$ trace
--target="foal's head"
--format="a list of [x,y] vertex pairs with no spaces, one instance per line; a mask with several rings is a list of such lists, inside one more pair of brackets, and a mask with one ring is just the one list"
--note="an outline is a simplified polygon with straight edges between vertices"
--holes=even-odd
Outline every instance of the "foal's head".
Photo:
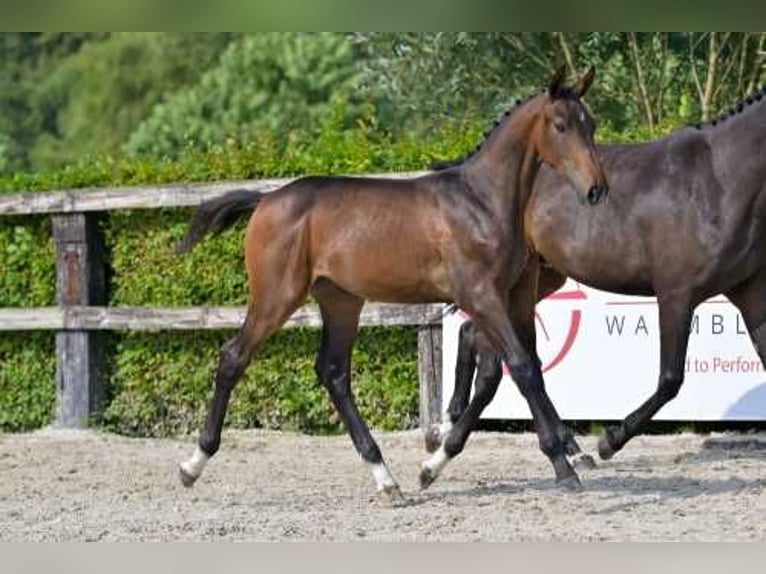
[[588,90],[593,80],[595,72],[592,67],[574,87],[569,88],[564,85],[565,69],[561,68],[552,79],[546,92],[538,97],[543,98],[542,109],[537,122],[532,132],[533,143],[540,158],[571,183],[591,206],[599,203],[608,193],[609,187],[600,162],[597,157],[593,140],[595,129],[594,120],[580,100]]

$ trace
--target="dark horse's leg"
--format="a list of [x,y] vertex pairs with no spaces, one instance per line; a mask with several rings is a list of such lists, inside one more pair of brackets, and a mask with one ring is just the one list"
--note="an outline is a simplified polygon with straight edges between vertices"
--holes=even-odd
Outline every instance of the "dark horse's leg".
[[[495,348],[504,350],[503,357],[511,372],[511,376],[528,403],[535,422],[541,449],[552,462],[558,482],[565,486],[579,486],[579,480],[576,473],[566,458],[565,440],[566,431],[545,390],[539,361],[535,352],[534,309],[537,298],[537,265],[530,265],[520,278],[510,297],[512,307],[502,304],[501,299],[488,289],[480,296],[470,301],[474,309],[468,308],[479,328]],[[500,361],[493,354],[482,355],[479,367],[482,375],[477,382],[476,392],[471,402],[449,433],[442,446],[432,457],[421,465],[421,486],[426,487],[437,477],[448,461],[462,450],[468,437],[480,414],[493,398],[501,376]]]
[[766,368],[766,269],[762,269],[755,275],[726,294],[729,299],[736,305],[742,315],[753,343],[763,364]]
[[359,316],[364,302],[363,300],[341,289],[328,280],[319,279],[313,288],[312,293],[319,303],[323,321],[321,348],[316,361],[315,367],[318,378],[328,391],[331,399],[350,435],[356,450],[371,470],[379,492],[383,494],[394,504],[404,503],[405,499],[385,463],[381,452],[359,412],[351,388],[351,357],[352,347],[358,331]]
[[637,409],[628,415],[621,425],[608,427],[598,443],[599,456],[605,460],[609,459],[625,445],[632,437],[636,436],[655,414],[668,402],[677,396],[684,379],[686,354],[693,310],[691,295],[685,291],[670,294],[660,293],[658,297],[660,329],[660,372],[657,391]]
[[455,385],[453,393],[447,412],[449,422],[453,424],[457,422],[469,404],[472,383],[477,364],[476,331],[472,321],[467,321],[460,326],[458,338],[458,344],[457,359],[455,371]]
[[455,370],[455,383],[453,392],[445,417],[440,425],[434,425],[428,429],[425,438],[425,444],[427,452],[434,453],[441,445],[444,439],[449,433],[452,427],[459,419],[468,406],[475,372],[477,364],[476,331],[473,322],[469,320],[463,323],[459,328],[457,358]]

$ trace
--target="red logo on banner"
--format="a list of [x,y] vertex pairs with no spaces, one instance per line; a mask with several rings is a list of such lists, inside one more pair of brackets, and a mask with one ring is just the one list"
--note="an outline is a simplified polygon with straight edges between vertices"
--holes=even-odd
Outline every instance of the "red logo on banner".
[[[539,312],[535,311],[536,324],[538,328],[538,334],[542,334],[547,343],[554,345],[555,350],[551,358],[543,360],[542,372],[544,373],[551,370],[562,363],[571,350],[579,332],[582,316],[582,310],[578,308],[570,309],[569,323],[562,338],[559,334],[551,335],[543,317]],[[587,296],[578,283],[574,289],[556,291],[545,299],[545,301],[553,301],[565,303],[586,300]],[[507,366],[503,364],[503,370],[505,375],[509,374]],[[460,315],[468,319],[468,314],[461,311]]]
[[[581,309],[574,308],[570,312],[569,326],[559,349],[549,361],[543,365],[542,371],[544,373],[554,368],[562,362],[571,350],[578,334],[581,322],[582,313]],[[586,294],[577,283],[575,290],[562,290],[555,292],[545,299],[548,301],[562,301],[564,302],[588,299]],[[551,337],[549,334],[542,316],[536,310],[535,314],[537,323],[547,341],[551,342]]]

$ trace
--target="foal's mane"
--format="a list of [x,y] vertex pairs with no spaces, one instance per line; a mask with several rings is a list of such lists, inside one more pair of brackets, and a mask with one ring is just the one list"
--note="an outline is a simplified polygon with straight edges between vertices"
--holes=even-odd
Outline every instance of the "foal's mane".
[[475,148],[463,156],[452,160],[437,160],[431,164],[430,168],[435,171],[442,171],[460,165],[479,152],[484,144],[498,128],[501,125],[507,120],[516,109],[537,94],[535,94],[522,100],[516,99],[514,105],[509,108],[504,112],[502,117],[496,119],[491,127],[483,133],[483,138],[475,147]]
[[700,122],[695,124],[694,127],[699,130],[709,126],[714,127],[724,122],[728,119],[741,113],[750,106],[759,102],[766,98],[766,83],[761,88],[761,89],[747,96],[739,102],[728,109],[715,118],[706,122]]
[[[542,92],[537,92],[523,99],[516,99],[514,104],[504,112],[502,116],[496,119],[491,127],[483,133],[483,138],[475,147],[475,148],[463,156],[452,160],[436,160],[430,165],[430,169],[434,171],[442,171],[450,168],[459,166],[478,153],[486,142],[499,127],[504,124],[517,109],[541,93],[548,92],[547,88],[543,88]],[[575,95],[571,88],[562,86],[555,97],[562,99],[574,98]]]

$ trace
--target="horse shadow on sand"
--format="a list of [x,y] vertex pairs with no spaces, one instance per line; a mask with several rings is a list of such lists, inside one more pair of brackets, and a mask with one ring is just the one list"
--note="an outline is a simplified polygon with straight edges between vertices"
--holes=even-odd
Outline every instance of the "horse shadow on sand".
[[[766,476],[746,479],[736,475],[736,469],[722,469],[722,477],[702,476],[686,476],[675,467],[677,463],[711,466],[711,471],[720,470],[715,467],[722,462],[746,458],[766,462],[766,450],[737,450],[733,451],[702,448],[695,452],[690,451],[676,455],[674,463],[668,460],[650,461],[644,459],[625,461],[621,467],[619,460],[601,464],[599,470],[580,474],[583,484],[582,494],[599,493],[637,496],[634,500],[617,504],[594,512],[599,514],[615,512],[644,504],[656,504],[666,500],[692,499],[697,497],[744,493],[762,492],[766,486]],[[434,490],[421,493],[420,501],[456,498],[474,498],[478,499],[495,496],[510,496],[534,493],[548,493],[552,496],[577,496],[581,493],[564,493],[549,476],[496,482],[477,481],[475,486],[437,491],[439,485],[434,485]],[[442,476],[444,486],[449,487],[450,479]]]
[[[761,434],[759,439],[748,446],[747,435],[740,435],[740,446],[728,447],[706,446],[707,442],[703,442],[701,448],[678,453],[675,457],[658,459],[644,457],[622,461],[618,458],[613,461],[600,463],[600,469],[595,474],[583,473],[583,492],[601,492],[641,496],[652,495],[652,502],[673,499],[686,499],[694,497],[763,490],[766,485],[766,478],[744,479],[736,476],[736,469],[728,469],[726,478],[703,477],[699,478],[680,475],[676,472],[675,464],[709,465],[713,468],[723,462],[744,459],[753,459],[766,462],[766,441]],[[472,497],[479,498],[497,495],[519,495],[535,491],[555,494],[561,492],[552,479],[548,477],[487,483],[480,480],[475,487],[438,491],[438,484],[434,486],[434,490],[421,493],[418,500],[430,500],[456,497]],[[766,382],[745,393],[725,411],[726,419],[763,421],[766,416]],[[439,481],[449,485],[449,477],[442,477]],[[636,505],[641,503],[635,501],[626,504]],[[623,503],[612,508],[619,510]],[[512,475],[512,467],[507,474]]]

